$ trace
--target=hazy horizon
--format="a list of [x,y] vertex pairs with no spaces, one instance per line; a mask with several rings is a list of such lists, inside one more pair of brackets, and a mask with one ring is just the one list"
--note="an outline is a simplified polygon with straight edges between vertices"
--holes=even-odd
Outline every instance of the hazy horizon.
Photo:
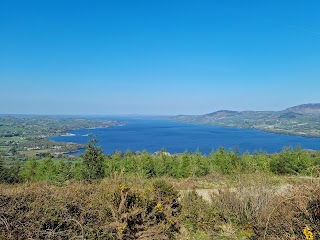
[[1,3],[0,12],[0,79],[1,83],[0,106],[0,113],[8,114],[73,115],[156,115],[203,114],[221,110],[280,110],[300,104],[320,102],[319,88],[320,24],[319,15],[320,1],[249,1],[245,2],[232,0],[218,2],[212,1],[70,1],[12,0]]
[[[187,115],[198,115],[211,113],[217,111],[229,111],[227,110],[234,111],[240,111],[238,112],[245,111],[281,111],[294,106],[287,106],[289,107],[282,109],[274,110],[266,109],[268,110],[254,109],[246,109],[242,110],[228,109],[220,109],[209,112],[194,114],[187,114],[183,113],[173,114],[160,114],[140,113],[120,113],[116,114],[90,113],[76,113],[72,114],[62,113],[0,113],[0,116],[9,116],[7,115],[17,116],[21,115],[22,116],[81,116],[100,117],[98,116],[105,117],[109,117],[107,116],[114,117],[137,117],[141,116],[142,117],[162,116],[166,116]],[[298,105],[309,104],[320,104],[320,103],[302,103]]]

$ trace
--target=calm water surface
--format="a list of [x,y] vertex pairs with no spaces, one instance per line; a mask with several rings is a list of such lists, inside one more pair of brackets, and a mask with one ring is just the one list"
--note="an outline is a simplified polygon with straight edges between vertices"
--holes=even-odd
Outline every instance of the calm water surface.
[[[209,154],[212,150],[220,147],[231,148],[238,148],[240,153],[247,151],[252,152],[261,150],[270,153],[278,152],[287,146],[295,147],[300,146],[306,149],[320,150],[320,138],[307,138],[295,136],[268,133],[261,131],[212,126],[190,124],[171,121],[159,120],[153,120],[126,118],[117,118],[115,119],[107,118],[111,120],[117,120],[127,124],[124,126],[117,126],[108,128],[90,129],[81,129],[69,131],[69,133],[75,134],[75,136],[57,136],[50,139],[54,141],[65,142],[72,142],[82,144],[86,144],[91,137],[87,134],[99,139],[99,144],[106,153],[112,153],[117,150],[122,151],[141,151],[145,150],[152,153],[164,148],[171,153],[181,153],[185,151],[196,151],[197,149],[204,154]],[[78,154],[84,152],[81,149]]]

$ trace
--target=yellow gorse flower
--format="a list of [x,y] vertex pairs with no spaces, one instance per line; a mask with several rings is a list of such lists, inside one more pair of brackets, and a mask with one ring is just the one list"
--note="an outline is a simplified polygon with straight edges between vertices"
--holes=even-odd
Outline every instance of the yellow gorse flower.
[[303,231],[304,234],[306,238],[306,240],[313,240],[314,239],[313,236],[311,229],[309,227],[305,227]]
[[172,225],[175,223],[173,219],[169,218],[168,222]]
[[121,192],[128,191],[130,188],[126,185],[124,184],[123,186],[121,183],[120,188]]
[[120,226],[117,228],[119,233],[122,233],[126,230],[127,226],[125,225],[121,226]]
[[157,208],[155,209],[161,212],[163,209],[163,207],[161,203],[158,203],[155,208]]

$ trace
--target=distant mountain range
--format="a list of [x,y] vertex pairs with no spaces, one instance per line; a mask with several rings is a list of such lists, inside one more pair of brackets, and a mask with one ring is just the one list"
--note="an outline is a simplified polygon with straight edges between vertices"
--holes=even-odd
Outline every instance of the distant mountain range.
[[303,114],[320,114],[320,103],[317,103],[313,104],[304,104],[300,105],[285,109],[284,111],[287,112],[291,112]]
[[281,111],[238,111],[222,110],[202,115],[180,115],[169,118],[178,121],[200,124],[235,127],[240,128],[257,129],[270,132],[312,137],[320,137],[320,102],[315,104],[304,104],[288,108]]

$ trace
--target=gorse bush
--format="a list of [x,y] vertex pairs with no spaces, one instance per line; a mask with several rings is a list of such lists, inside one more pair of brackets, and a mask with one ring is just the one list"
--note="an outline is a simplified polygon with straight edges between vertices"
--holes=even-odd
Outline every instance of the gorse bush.
[[59,187],[42,182],[10,187],[6,186],[2,188],[0,195],[0,239],[139,239],[172,239],[179,231],[180,225],[177,217],[180,210],[180,206],[177,200],[178,194],[169,184],[163,181],[149,182],[138,186],[116,175],[111,181],[104,181],[100,183],[88,183],[74,182],[65,187]]
[[218,210],[219,216],[227,222],[239,225],[243,227],[252,227],[258,223],[264,222],[266,218],[266,212],[268,212],[271,202],[276,195],[277,187],[273,185],[273,181],[272,176],[265,174],[247,174],[245,175],[241,174],[234,177],[234,185],[232,188],[220,189],[218,193],[212,193],[211,198],[211,202]]
[[189,232],[194,233],[202,231],[205,231],[208,236],[212,236],[218,229],[219,215],[218,217],[217,211],[214,205],[206,201],[193,190],[193,191],[188,192],[183,195],[181,200],[182,210],[180,216],[182,222]]
[[310,182],[307,184],[301,184],[296,186],[286,194],[277,196],[269,206],[269,210],[266,221],[258,223],[255,225],[257,239],[266,237],[269,239],[320,239],[320,187],[319,183]]

